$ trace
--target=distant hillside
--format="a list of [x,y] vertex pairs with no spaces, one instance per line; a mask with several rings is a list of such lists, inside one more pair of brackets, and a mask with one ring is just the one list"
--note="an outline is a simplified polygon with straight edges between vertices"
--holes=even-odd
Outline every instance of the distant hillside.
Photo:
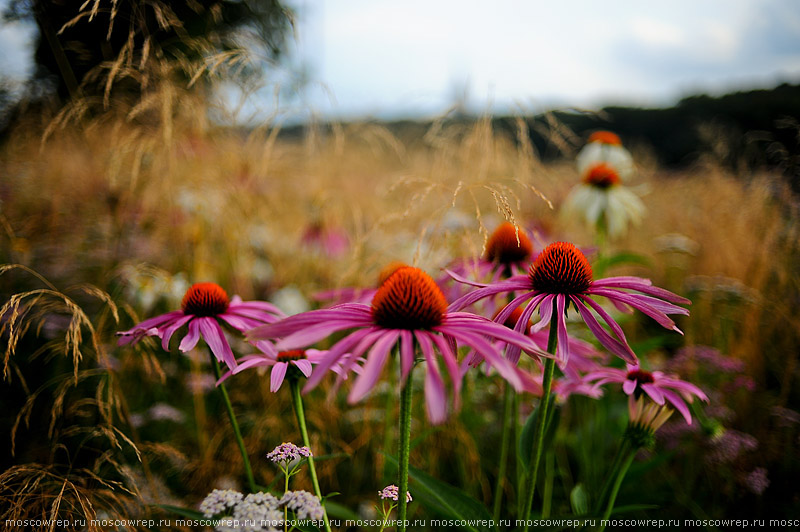
[[[779,167],[797,177],[800,161],[796,160],[800,155],[800,85],[783,84],[773,89],[739,92],[716,97],[702,95],[685,98],[674,107],[661,109],[646,109],[622,107],[606,107],[595,114],[557,111],[551,115],[583,140],[595,129],[608,129],[618,133],[627,145],[644,144],[652,148],[661,164],[670,168],[693,163],[701,154],[714,153],[724,163],[732,165],[767,165]],[[555,155],[549,137],[546,116],[540,115],[527,120],[533,143],[545,158]],[[508,117],[496,118],[496,127],[513,132],[517,129],[515,119]]]

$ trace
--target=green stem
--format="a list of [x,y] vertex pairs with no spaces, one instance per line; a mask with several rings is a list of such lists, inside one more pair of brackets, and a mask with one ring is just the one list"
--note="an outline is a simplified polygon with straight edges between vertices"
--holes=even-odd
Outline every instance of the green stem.
[[601,491],[600,494],[595,503],[595,513],[598,514],[602,508],[608,494],[616,477],[619,468],[630,446],[627,438],[624,437],[615,455]]
[[601,520],[601,526],[599,527],[598,532],[603,532],[606,526],[602,524],[609,519],[614,506],[615,501],[623,480],[629,468],[635,457],[637,449],[634,448],[629,450],[627,455],[618,465],[618,469],[610,496],[605,511]]
[[[298,378],[289,378],[293,405],[304,446],[311,448],[307,430],[299,382]],[[323,507],[323,515],[326,532],[331,532],[330,525],[320,488],[317,475],[313,456],[308,456],[309,471],[315,493],[322,503]]]
[[[539,412],[535,429],[534,444],[531,451],[531,457],[529,463],[528,487],[526,493],[526,501],[520,517],[525,522],[523,530],[527,532],[537,479],[539,465],[543,448],[545,431],[550,403],[550,397],[555,363],[553,358],[547,358],[544,363],[543,384],[543,394],[540,401]],[[558,322],[562,317],[558,315],[557,306],[554,301],[551,318],[547,349],[549,354],[554,354],[556,350]]]
[[[241,453],[248,482],[251,494],[258,492],[255,482],[250,462],[236,417],[226,388],[224,383],[220,383],[217,387],[223,399],[234,433],[238,445]],[[209,350],[210,361],[218,382],[221,377],[221,372],[217,361],[213,353]]]
[[503,423],[499,467],[497,481],[495,488],[493,511],[493,520],[498,521],[500,517],[504,484],[506,479],[507,463],[509,448],[509,444],[512,428],[512,407],[514,402],[513,398],[514,392],[512,387],[506,383],[505,388],[503,406]]
[[412,386],[412,373],[410,372],[401,388],[400,407],[400,426],[399,470],[398,509],[398,532],[405,532],[406,528],[407,512],[408,473],[409,467],[410,445],[411,408]]

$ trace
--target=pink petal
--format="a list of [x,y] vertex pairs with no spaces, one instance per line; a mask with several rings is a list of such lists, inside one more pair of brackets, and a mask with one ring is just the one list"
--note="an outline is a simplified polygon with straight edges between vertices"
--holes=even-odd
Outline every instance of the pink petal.
[[567,365],[569,354],[569,345],[565,320],[565,306],[566,296],[562,294],[558,294],[556,301],[557,317],[557,336],[556,361],[562,369]]
[[180,328],[185,324],[196,317],[192,315],[185,315],[177,319],[165,328],[159,331],[162,339],[162,348],[166,351],[170,351],[169,347],[171,336]]
[[[632,395],[637,385],[637,380],[627,379],[623,383],[623,391],[628,395]],[[607,379],[604,381],[597,382],[597,386],[603,384],[611,379]]]
[[214,318],[208,317],[197,318],[200,323],[201,334],[215,356],[220,361],[224,362],[230,369],[234,369],[237,365],[235,358],[220,326]]
[[270,378],[270,391],[273,393],[277,392],[280,388],[284,380],[288,367],[288,363],[284,362],[279,362],[274,365],[271,371]]
[[641,385],[642,390],[648,394],[653,400],[655,402],[660,405],[663,405],[665,400],[662,391],[658,387],[653,384],[649,383],[645,383]]
[[416,331],[419,333],[418,338],[426,338],[420,342],[421,349],[427,363],[425,382],[425,394],[427,415],[432,424],[436,425],[444,422],[447,417],[447,403],[445,387],[439,371],[438,366],[430,341],[424,331]]
[[200,320],[191,320],[188,325],[188,334],[180,341],[179,350],[182,352],[187,352],[194,348],[200,339]]
[[401,373],[401,382],[405,382],[408,375],[413,367],[415,359],[414,346],[414,341],[412,332],[408,330],[400,330],[400,351]]
[[295,365],[301,372],[306,378],[310,377],[312,370],[312,363],[308,360],[295,360]]
[[383,335],[375,342],[369,353],[361,375],[357,379],[348,396],[348,402],[352,404],[362,399],[374,386],[381,374],[389,355],[391,349],[397,341],[400,332],[392,330],[385,330]]
[[687,424],[691,425],[692,421],[690,411],[688,407],[678,395],[673,392],[669,390],[663,390],[664,397],[682,414],[687,423]]

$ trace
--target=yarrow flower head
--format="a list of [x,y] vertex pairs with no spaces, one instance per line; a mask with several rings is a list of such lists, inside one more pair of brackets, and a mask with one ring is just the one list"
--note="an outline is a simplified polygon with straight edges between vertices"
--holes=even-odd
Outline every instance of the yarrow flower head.
[[[527,275],[518,275],[503,281],[478,288],[455,301],[448,307],[452,311],[460,310],[484,298],[503,293],[520,293],[496,316],[495,321],[502,323],[523,303],[528,302],[515,325],[515,331],[522,332],[538,308],[540,320],[530,327],[532,332],[539,331],[549,324],[554,311],[557,318],[557,343],[556,360],[562,368],[566,367],[570,351],[564,315],[568,304],[573,305],[598,341],[611,352],[631,364],[637,364],[637,358],[629,345],[622,329],[612,316],[595,301],[594,297],[605,297],[620,311],[629,312],[633,309],[639,310],[667,329],[680,331],[668,314],[688,315],[688,311],[674,303],[689,304],[690,301],[666,290],[652,286],[651,280],[635,277],[616,277],[594,280],[591,266],[581,251],[571,243],[557,242],[547,246],[538,256],[531,266]],[[518,357],[517,347],[509,344],[506,356],[510,358]],[[601,326],[592,310],[610,327],[611,334]]]
[[323,520],[323,509],[318,498],[313,494],[303,490],[296,491],[287,491],[279,501],[280,506],[287,508],[295,513],[298,520]]
[[702,390],[693,384],[667,375],[660,371],[649,372],[641,369],[637,364],[628,365],[627,369],[605,368],[594,371],[586,376],[587,380],[593,382],[598,387],[611,382],[621,383],[625,393],[635,399],[640,398],[645,393],[655,404],[664,405],[667,401],[682,414],[688,425],[693,421],[686,402],[692,403],[695,396],[708,403],[708,398]]
[[191,286],[184,295],[180,309],[144,321],[127,331],[118,332],[120,346],[136,343],[146,336],[158,336],[161,340],[162,348],[168,351],[171,338],[176,331],[187,325],[187,333],[182,339],[179,345],[180,351],[185,353],[194,348],[201,337],[205,340],[215,357],[232,369],[236,367],[237,363],[221,326],[220,320],[236,330],[242,332],[264,324],[274,323],[285,316],[275,305],[264,302],[256,301],[243,301],[236,295],[230,301],[224,289],[215,283],[198,283]]
[[[469,313],[448,311],[447,302],[441,290],[428,274],[417,268],[404,266],[397,269],[382,283],[369,305],[357,303],[341,304],[328,309],[316,310],[293,316],[274,324],[259,327],[249,332],[250,338],[255,340],[279,338],[275,346],[281,350],[302,348],[344,329],[356,329],[333,345],[325,358],[321,360],[305,386],[308,391],[321,381],[325,372],[347,355],[351,358],[342,365],[345,372],[354,361],[369,350],[361,373],[347,397],[351,403],[362,400],[378,381],[392,348],[399,344],[401,381],[405,382],[415,362],[415,343],[419,348],[426,363],[425,392],[428,417],[434,424],[446,420],[447,404],[445,385],[439,367],[440,360],[444,363],[453,385],[454,404],[457,408],[463,372],[456,358],[455,342],[461,342],[472,347],[486,359],[520,392],[533,384],[531,379],[502,357],[486,337],[499,339],[534,353],[541,352],[531,340],[485,318]],[[435,357],[438,350],[442,358]]]
[[311,451],[307,446],[300,447],[290,442],[284,442],[267,454],[266,457],[275,463],[284,463],[293,462],[305,457],[309,457],[313,456]]
[[279,499],[268,493],[252,493],[245,496],[241,493],[231,490],[215,490],[200,504],[200,509],[206,519],[216,518],[220,520],[215,526],[215,530],[219,532],[243,531],[250,532],[277,532],[283,528],[285,519],[284,510],[290,510],[298,520],[321,520],[325,514],[318,498],[307,491],[288,491]]
[[[383,500],[387,500],[399,501],[399,489],[396,485],[392,484],[387,486],[382,490],[378,491],[378,496]],[[408,490],[406,493],[406,501],[410,502],[413,500],[411,495]]]
[[243,499],[242,493],[228,489],[225,490],[215,489],[200,503],[200,510],[206,518],[210,518],[215,515],[217,515],[232,509],[238,503]]

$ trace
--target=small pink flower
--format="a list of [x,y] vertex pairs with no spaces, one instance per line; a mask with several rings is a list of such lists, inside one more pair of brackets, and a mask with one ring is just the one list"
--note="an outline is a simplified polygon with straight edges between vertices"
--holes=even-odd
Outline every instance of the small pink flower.
[[[255,344],[259,349],[259,353],[247,355],[241,358],[237,367],[225,373],[219,380],[217,384],[224,382],[231,376],[251,368],[262,367],[271,367],[270,376],[270,391],[274,393],[280,389],[290,368],[295,367],[306,379],[312,375],[312,365],[316,365],[327,355],[327,351],[321,351],[314,349],[303,350],[299,349],[278,352],[271,342],[260,341]],[[337,364],[330,369],[346,380],[347,375],[341,368],[341,364]],[[350,366],[356,373],[360,373],[361,367],[355,364]]]
[[119,346],[133,344],[148,336],[156,336],[161,338],[162,348],[168,352],[170,340],[176,331],[186,325],[188,329],[179,346],[181,352],[188,352],[196,346],[201,336],[206,342],[217,359],[232,369],[236,367],[237,363],[220,323],[219,319],[238,331],[243,332],[258,326],[275,322],[285,316],[277,307],[268,303],[257,301],[243,301],[236,295],[230,301],[224,289],[215,283],[198,283],[191,286],[184,296],[180,310],[169,312],[144,321],[127,331],[117,332]]
[[[392,484],[387,486],[382,490],[378,492],[378,496],[382,499],[386,500],[387,499],[395,501],[399,501],[399,489],[396,485]],[[408,490],[406,493],[406,501],[409,502],[413,500],[411,495]]]
[[661,371],[649,372],[640,369],[638,365],[628,365],[627,370],[612,368],[604,368],[586,375],[586,379],[593,382],[598,387],[611,382],[621,383],[626,394],[638,398],[645,392],[657,405],[664,405],[667,401],[682,414],[689,425],[692,421],[686,402],[692,403],[695,396],[708,403],[708,398],[697,386],[674,377],[665,376]]

